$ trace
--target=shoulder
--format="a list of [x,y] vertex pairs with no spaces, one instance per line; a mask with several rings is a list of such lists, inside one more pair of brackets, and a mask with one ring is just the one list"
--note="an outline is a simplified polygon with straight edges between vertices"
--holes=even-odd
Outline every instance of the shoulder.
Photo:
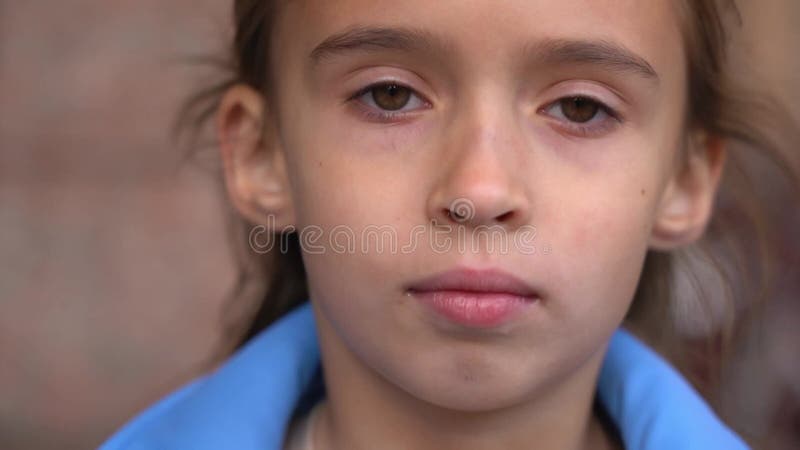
[[725,449],[730,450],[743,450],[749,448],[746,443],[718,418],[714,411],[674,367],[628,331],[620,328],[611,339],[598,382],[598,394],[601,402],[618,427],[627,448],[642,450],[663,450],[679,448],[685,450]]
[[160,429],[164,427],[164,419],[170,417],[170,413],[182,402],[193,394],[205,382],[205,377],[201,377],[183,386],[149,407],[127,423],[105,442],[100,446],[100,450],[129,450],[161,448],[158,442],[153,442],[150,438],[157,440],[161,433]]
[[282,318],[252,340],[214,372],[193,381],[154,404],[126,424],[101,446],[100,450],[179,449],[199,450],[224,448],[249,449],[279,449],[282,443],[286,427],[303,395],[318,373],[319,357],[316,333],[310,308],[304,304]]

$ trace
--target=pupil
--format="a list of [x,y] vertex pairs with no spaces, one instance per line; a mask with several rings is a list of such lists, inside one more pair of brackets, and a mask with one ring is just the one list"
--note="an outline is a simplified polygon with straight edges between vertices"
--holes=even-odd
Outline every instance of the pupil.
[[589,122],[599,111],[599,105],[595,102],[589,99],[578,97],[563,101],[562,106],[562,110],[566,118],[574,122],[581,123]]
[[410,98],[410,93],[409,89],[397,85],[391,84],[374,88],[372,94],[375,103],[382,109],[392,111],[402,109],[408,102]]

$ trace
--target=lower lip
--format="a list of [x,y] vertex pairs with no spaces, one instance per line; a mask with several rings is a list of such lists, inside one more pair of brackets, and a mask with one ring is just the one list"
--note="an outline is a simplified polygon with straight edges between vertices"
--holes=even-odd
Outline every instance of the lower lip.
[[476,328],[490,328],[504,324],[520,314],[535,301],[535,299],[506,293],[454,291],[427,291],[425,292],[412,292],[413,296],[429,307],[435,312],[452,322],[464,326]]

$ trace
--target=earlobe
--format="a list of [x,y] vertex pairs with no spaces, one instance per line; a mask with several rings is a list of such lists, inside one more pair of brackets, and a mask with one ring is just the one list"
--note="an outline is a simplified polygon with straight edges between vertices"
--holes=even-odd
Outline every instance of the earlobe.
[[224,176],[228,194],[236,208],[246,219],[253,223],[274,225],[277,232],[294,224],[294,214],[289,187],[284,151],[280,146],[273,124],[267,122],[264,99],[260,94],[251,88],[243,85],[238,85],[231,88],[224,94],[217,112],[216,128],[224,171]]
[[702,236],[710,220],[726,157],[725,141],[720,138],[699,132],[692,140],[683,168],[673,176],[663,194],[658,208],[649,244],[652,249],[666,251],[690,244]]

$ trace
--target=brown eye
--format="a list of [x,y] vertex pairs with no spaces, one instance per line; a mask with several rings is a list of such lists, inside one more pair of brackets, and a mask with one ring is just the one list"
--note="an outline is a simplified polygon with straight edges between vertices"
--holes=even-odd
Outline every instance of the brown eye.
[[564,117],[573,122],[580,123],[586,123],[595,117],[601,109],[600,105],[596,102],[588,98],[582,97],[573,97],[560,100],[560,104]]
[[376,105],[383,110],[392,111],[396,111],[406,106],[411,98],[411,92],[409,88],[394,84],[387,84],[385,85],[377,86],[371,89],[371,95]]

